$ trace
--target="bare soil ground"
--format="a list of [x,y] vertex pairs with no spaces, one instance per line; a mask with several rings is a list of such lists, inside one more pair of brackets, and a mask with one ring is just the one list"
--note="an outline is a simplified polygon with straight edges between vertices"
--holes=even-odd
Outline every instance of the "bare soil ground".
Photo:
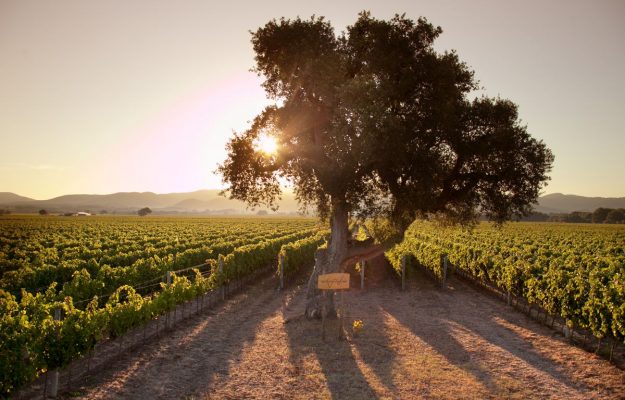
[[[146,344],[99,371],[72,392],[73,396],[88,399],[235,399],[243,398],[276,399],[387,399],[457,399],[513,398],[518,399],[625,399],[625,372],[593,354],[570,345],[557,333],[539,324],[495,299],[453,278],[444,292],[422,275],[413,276],[403,293],[382,260],[367,269],[366,290],[354,289],[345,294],[347,339],[338,340],[338,321],[329,321],[325,343],[321,337],[321,323],[297,317],[304,311],[304,285],[296,285],[282,293],[276,291],[275,280],[268,277],[216,309],[191,318],[171,333]],[[351,329],[353,320],[362,320],[364,327],[355,337]],[[353,287],[359,287],[359,281],[354,276]]]

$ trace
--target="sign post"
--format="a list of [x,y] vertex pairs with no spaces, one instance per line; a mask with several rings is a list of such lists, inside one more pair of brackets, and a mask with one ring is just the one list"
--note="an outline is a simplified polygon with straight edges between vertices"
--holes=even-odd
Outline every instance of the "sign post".
[[365,271],[366,262],[364,260],[360,262],[361,276],[361,289],[364,289]]
[[349,289],[349,283],[350,277],[349,273],[331,273],[327,274],[323,274],[318,276],[318,289],[325,290],[332,290]]
[[279,285],[279,290],[283,290],[284,288],[284,276],[285,258],[284,254],[280,253],[279,256],[279,276],[280,280]]
[[404,254],[401,258],[401,268],[402,286],[402,291],[406,290],[405,289],[405,280],[406,262],[406,257]]
[[[338,290],[349,289],[350,277],[349,273],[330,273],[328,274],[323,274],[318,276],[318,289],[323,290]],[[344,306],[343,295],[341,291],[341,299],[340,303],[342,309],[339,315],[339,340],[343,335],[343,322]],[[325,295],[324,297],[322,307],[322,339],[325,340],[325,324],[326,304]]]

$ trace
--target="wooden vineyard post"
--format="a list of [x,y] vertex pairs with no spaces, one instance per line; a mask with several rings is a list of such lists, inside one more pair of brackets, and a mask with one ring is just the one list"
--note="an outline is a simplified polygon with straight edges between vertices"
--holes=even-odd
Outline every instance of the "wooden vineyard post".
[[609,362],[612,362],[614,350],[616,343],[613,339],[611,342],[609,357]]
[[283,253],[279,254],[279,259],[278,264],[279,264],[280,284],[279,289],[282,290],[284,289],[284,273],[285,261],[285,257]]
[[[572,338],[572,329],[567,325],[569,325],[568,320],[565,320],[565,321],[562,328],[565,338],[570,341]],[[531,314],[530,315],[531,317]]]
[[[218,271],[219,277],[223,277],[224,263],[224,257],[220,254],[218,257]],[[225,289],[225,282],[223,282],[221,286],[222,301],[223,299],[224,301],[226,296]]]
[[445,254],[441,255],[441,262],[442,278],[441,283],[442,289],[446,287],[447,272],[448,266],[447,256],[448,255]]
[[363,259],[360,264],[361,285],[361,289],[364,289],[365,271],[366,262]]
[[[50,383],[48,395],[54,398],[56,398],[58,394],[59,382],[59,372],[58,368],[50,372],[51,374],[51,383]],[[54,310],[54,321],[61,321],[61,309],[58,308]],[[57,340],[58,338],[58,331],[57,333]]]
[[[171,271],[167,271],[164,278],[166,283],[168,286],[171,285]],[[167,311],[165,320],[165,329],[168,329],[169,327],[169,321],[170,311]]]
[[402,286],[402,291],[405,290],[405,277],[406,261],[406,257],[404,254],[401,258],[401,268]]
[[173,259],[174,269],[175,271],[177,268],[177,254],[179,246],[179,241],[178,237],[175,237],[175,250],[173,255]]

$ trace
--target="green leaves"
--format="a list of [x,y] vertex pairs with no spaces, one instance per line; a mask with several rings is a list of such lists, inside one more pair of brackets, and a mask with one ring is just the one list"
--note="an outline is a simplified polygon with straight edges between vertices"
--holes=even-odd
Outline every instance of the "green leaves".
[[[301,268],[314,263],[314,259],[315,251],[322,245],[327,242],[329,235],[329,231],[323,231],[312,236],[289,243],[281,246],[279,254],[283,256],[284,264],[284,276],[287,277],[294,275]],[[280,265],[278,265],[277,273],[279,274]]]
[[[50,217],[44,221],[39,218],[19,217],[5,217],[0,222],[0,228],[4,234],[0,238],[0,246],[8,251],[0,253],[0,266],[7,268],[0,277],[0,287],[12,293],[19,299],[22,288],[32,291],[41,290],[56,281],[63,290],[63,294],[72,296],[76,302],[111,293],[122,284],[136,285],[160,277],[168,270],[174,270],[198,265],[221,254],[228,254],[238,247],[261,240],[287,235],[308,228],[313,228],[316,222],[310,219],[243,220],[239,218],[211,218],[209,223],[194,219],[159,217],[160,225],[151,220],[137,224],[136,219],[121,217],[99,217],[91,220]],[[170,239],[177,236],[182,240],[174,241]],[[37,260],[37,265],[32,264],[30,260]]]
[[[202,295],[226,282],[243,277],[276,262],[278,253],[283,245],[316,236],[318,229],[316,220],[301,218],[159,218],[158,224],[151,219],[140,224],[122,217],[102,217],[96,220],[76,220],[51,217],[44,220],[26,217],[15,218],[11,217],[0,219],[2,252],[0,259],[17,254],[21,260],[38,260],[36,265],[16,263],[10,265],[20,269],[4,273],[1,283],[11,282],[11,287],[25,284],[18,294],[0,289],[0,397],[8,395],[46,370],[64,367],[75,358],[86,355],[100,338],[121,336],[152,318],[172,310],[177,305]],[[173,271],[171,284],[159,283],[166,271]],[[43,284],[38,293],[28,291],[31,281]],[[220,275],[217,270],[218,256],[224,263],[224,270]],[[61,310],[62,319],[56,322],[53,317],[56,309]],[[186,268],[204,263],[202,270]],[[60,262],[58,266],[47,264],[53,260]]]
[[621,341],[625,339],[625,256],[622,252],[613,250],[625,247],[625,231],[619,227],[564,224],[536,224],[528,223],[512,224],[497,228],[482,223],[470,231],[457,228],[446,228],[427,222],[415,222],[408,230],[403,241],[389,250],[386,254],[393,267],[399,271],[401,257],[405,255],[430,270],[437,276],[441,275],[439,258],[440,254],[447,254],[453,266],[525,299],[530,303],[539,305],[550,313],[562,317],[569,323],[591,331],[598,339],[610,335]]
[[[543,143],[531,137],[519,121],[516,105],[509,100],[484,98],[471,101],[471,92],[479,87],[472,71],[455,52],[436,53],[432,44],[443,31],[423,18],[414,21],[400,14],[387,21],[378,19],[363,11],[346,32],[336,35],[331,25],[322,18],[273,20],[251,34],[257,73],[265,78],[263,85],[268,95],[276,100],[276,104],[266,108],[247,131],[235,134],[227,145],[227,158],[218,169],[228,187],[225,192],[232,198],[245,201],[252,207],[262,204],[273,206],[280,193],[278,177],[290,181],[302,204],[314,204],[322,217],[327,215],[329,198],[339,202],[352,215],[391,218],[397,227],[406,228],[417,215],[432,214],[453,222],[474,223],[481,212],[496,222],[527,214],[546,180],[554,157]],[[253,140],[268,131],[278,139],[280,149],[276,157],[269,159],[253,148]]]

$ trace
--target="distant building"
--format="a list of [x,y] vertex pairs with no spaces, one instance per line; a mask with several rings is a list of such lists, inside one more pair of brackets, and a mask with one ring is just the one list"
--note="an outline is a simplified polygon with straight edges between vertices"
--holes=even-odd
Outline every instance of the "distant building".
[[78,212],[74,215],[81,217],[79,216],[89,216],[92,214],[85,212]]

